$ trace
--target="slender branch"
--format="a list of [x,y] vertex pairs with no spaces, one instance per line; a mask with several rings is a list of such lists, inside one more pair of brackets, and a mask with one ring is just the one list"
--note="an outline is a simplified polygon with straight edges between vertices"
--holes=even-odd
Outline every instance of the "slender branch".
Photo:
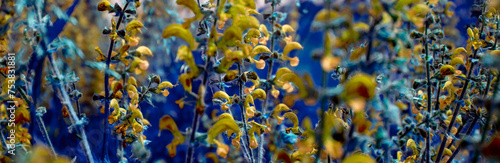
[[[186,163],[190,163],[193,161],[194,149],[193,144],[194,146],[196,131],[198,130],[199,124],[200,115],[195,108],[193,121],[192,123],[190,136],[186,155],[186,159],[185,161]],[[204,75],[202,83],[205,87],[207,85],[208,79],[208,75],[209,75],[208,71],[211,67],[212,65],[211,58],[212,57],[208,56],[205,64]],[[212,28],[216,28],[217,22],[218,17],[215,17],[214,22]],[[216,10],[216,14],[220,4],[220,0],[217,0]],[[198,5],[201,9],[200,5],[200,2],[198,0]]]
[[[109,159],[108,152],[108,137],[110,134],[109,125],[110,125],[105,119],[104,124],[105,127],[104,130],[105,131],[103,137],[102,156],[100,160],[105,161]],[[110,113],[109,109],[110,95],[109,74],[105,72],[104,82],[105,88],[105,117],[108,117]],[[110,67],[112,53],[116,42],[113,38],[110,38],[110,44],[106,60],[106,69],[108,70]],[[124,12],[127,8],[131,1],[127,1],[124,7],[120,13],[120,15],[118,19],[117,24],[115,29],[118,30],[121,24],[125,14]],[[117,31],[112,31],[115,32]]]
[[[428,31],[427,33],[429,26],[428,21],[426,21],[425,25],[425,29],[424,34],[425,32],[423,39],[423,43],[425,46],[425,57],[424,61],[426,62],[426,69],[427,89],[427,111],[429,115],[432,115],[432,98],[431,85],[432,87],[430,76],[430,64],[428,60],[427,60],[429,56],[427,40],[428,35],[427,37]],[[430,133],[429,122],[428,120],[426,125],[427,135],[425,139],[426,139],[425,158],[426,162],[430,162]]]
[[57,158],[57,154],[50,139],[49,135],[47,131],[46,127],[42,118],[42,113],[38,113],[36,114],[38,122],[38,123],[40,126],[42,133],[43,134],[45,139],[46,139],[47,143],[55,158]]
[[320,124],[318,127],[322,130],[316,134],[316,138],[318,151],[316,152],[315,157],[315,162],[318,163],[321,155],[322,147],[323,142],[322,135],[324,129],[325,123],[325,117],[326,119],[325,111],[327,111],[326,104],[327,99],[325,94],[324,91],[326,89],[327,81],[327,73],[324,71],[322,71],[322,85],[321,90],[322,90],[320,94],[321,94],[321,115]]
[[[81,116],[82,115],[81,112],[80,106],[79,99],[74,100],[76,101],[77,110],[78,116]],[[72,84],[73,90],[76,90],[76,84],[74,83]]]
[[149,91],[150,87],[152,83],[150,80],[146,90],[145,91],[143,90],[140,91],[143,92],[141,96],[138,101],[138,104],[140,104],[144,99],[146,95]]
[[[239,75],[240,78],[238,80],[239,84],[239,91],[240,105],[239,103],[241,114],[242,120],[244,124],[244,132],[245,136],[246,144],[250,145],[249,136],[249,134],[247,128],[247,120],[245,112],[245,108],[243,106],[244,97],[243,95],[244,93],[243,88],[244,84],[245,84],[241,78],[242,74],[243,76],[243,71],[241,67],[241,64],[243,63],[237,63],[237,64]],[[249,148],[250,162],[253,163],[253,150],[250,148]]]
[[[67,92],[61,80],[59,83],[56,83],[55,86],[59,91],[62,97],[63,105],[66,105],[70,114],[70,119],[72,123],[72,127],[77,128],[78,131],[81,136],[83,144],[83,148],[84,148],[88,163],[93,163],[94,161],[92,153],[90,149],[90,145],[89,145],[83,123],[78,117],[76,112],[71,103],[71,101]],[[54,72],[54,75],[59,78],[63,78],[63,77],[60,73],[55,64],[55,60],[51,54],[49,54],[48,57],[49,58],[49,62]]]
[[[446,129],[445,134],[442,139],[441,142],[437,155],[435,163],[436,162],[440,162],[446,143],[447,138],[446,134],[450,133],[450,132],[454,125],[459,112],[461,107],[461,102],[456,102],[455,105],[455,109],[453,110],[453,114],[449,124]],[[467,73],[467,77],[463,86],[462,91],[457,101],[462,101],[465,96],[469,84],[471,79],[471,75],[474,69],[474,67],[476,63],[472,61],[469,69]],[[482,34],[483,33],[484,25],[481,21],[480,34]],[[474,48],[474,51],[473,58],[477,58],[476,57],[478,50],[479,49]],[[485,7],[485,5],[482,10],[482,13],[484,13]]]
[[[262,115],[264,115],[267,113],[268,103],[269,99],[270,101],[270,95],[271,81],[270,81],[273,74],[272,73],[274,61],[271,57],[271,56],[274,52],[274,34],[273,36],[274,30],[274,19],[271,19],[271,33],[270,37],[271,37],[270,51],[271,51],[268,63],[269,63],[266,80],[267,84],[265,86],[266,98],[263,102],[262,107]],[[257,163],[262,163],[264,156],[264,133],[261,133],[259,137],[258,154],[258,158]],[[273,0],[271,3],[271,8],[272,10],[271,15],[273,15],[275,11],[275,4]],[[261,122],[264,122],[265,120],[264,116],[261,117]]]
[[[186,157],[186,163],[190,163],[193,161],[194,149],[193,144],[194,146],[195,140],[195,136],[197,129],[198,131],[199,124],[199,120],[201,117],[200,112],[199,114],[195,108],[195,112],[192,124],[190,136],[188,146]],[[209,74],[207,70],[208,70],[212,63],[211,62],[211,57],[209,56],[208,55],[207,60],[205,66],[204,75],[203,79],[202,84],[206,86],[208,80],[208,76]],[[205,99],[200,99],[203,100]]]

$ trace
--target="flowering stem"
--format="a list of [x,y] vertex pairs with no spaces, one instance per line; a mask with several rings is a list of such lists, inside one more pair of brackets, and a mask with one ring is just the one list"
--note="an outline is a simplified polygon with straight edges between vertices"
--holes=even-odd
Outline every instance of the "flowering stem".
[[[247,130],[247,119],[245,114],[245,110],[242,103],[244,100],[244,98],[243,93],[244,93],[243,89],[244,83],[241,77],[243,74],[241,67],[241,63],[237,63],[238,70],[239,74],[239,78],[240,77],[238,81],[239,83],[239,94],[240,102],[239,106],[240,106],[242,120],[244,125],[244,129],[246,144],[250,145],[249,136],[249,134]],[[253,152],[251,148],[249,148],[249,153],[250,157],[249,160],[251,163],[255,162],[253,160]]]
[[[442,154],[444,150],[445,144],[446,146],[446,142],[447,136],[446,138],[446,133],[449,133],[453,127],[459,111],[461,107],[460,102],[456,102],[455,104],[455,108],[453,111],[453,115],[451,119],[449,124],[446,129],[445,136],[443,136],[437,157],[435,162],[439,162],[441,159]],[[461,93],[458,99],[458,101],[462,101],[465,95],[465,92],[467,92],[467,90],[471,77],[472,72],[475,65],[474,61],[473,63],[472,61],[471,64],[469,71],[468,71],[466,80]],[[474,59],[477,53],[477,50],[475,50],[474,53]]]
[[[467,91],[468,86],[470,82],[472,72],[474,68],[475,64],[475,62],[471,62],[471,64],[470,68],[467,73],[467,77],[465,81],[465,83],[462,89],[462,91],[458,99],[458,101],[462,101]],[[449,124],[446,129],[446,130],[445,134],[450,133],[450,132],[454,125],[460,109],[462,107],[461,106],[460,102],[456,102],[455,105],[455,109],[453,110],[453,114]],[[446,139],[447,139],[446,135],[444,135],[442,140],[441,143],[437,157],[435,162],[439,162],[443,153],[445,145],[446,145]],[[475,48],[473,58],[475,58],[478,50],[476,49]]]
[[[445,134],[450,133],[451,129],[452,129],[459,112],[461,106],[460,102],[456,102],[455,104],[455,108],[453,111],[453,115],[443,137],[442,141],[441,142],[435,162],[439,162],[443,153],[447,138]],[[473,70],[474,70],[475,62],[471,61],[471,65],[467,73],[467,77],[464,85],[463,86],[462,91],[458,99],[458,101],[462,101],[464,97],[471,79],[471,75]],[[473,48],[474,50],[473,58],[477,58],[476,57],[478,50],[479,49]],[[480,23],[481,26],[480,31],[480,35],[482,35],[483,31],[484,27],[483,29],[484,24]],[[482,12],[483,13],[485,9],[485,7],[483,7]]]
[[[198,131],[200,115],[204,113],[198,113],[197,109],[195,109],[194,119],[193,119],[190,136],[188,146],[186,157],[186,163],[190,163],[193,161],[194,149],[193,144],[194,146],[195,140],[195,136],[197,129]],[[205,87],[206,86],[208,79],[208,75],[209,75],[208,71],[212,63],[211,62],[211,58],[212,57],[208,56],[205,65],[204,75],[202,83]],[[203,100],[205,99],[200,99]]]
[[[104,123],[105,129],[104,127],[103,144],[101,161],[105,161],[109,159],[108,152],[108,136],[110,135],[109,124],[105,119]],[[105,88],[105,109],[104,107],[105,113],[105,117],[108,117],[110,113],[109,112],[109,103],[110,97],[109,93],[110,89],[109,82],[109,74],[105,72],[104,82]],[[111,59],[111,57],[116,41],[112,38],[110,38],[110,45],[108,51],[108,53],[106,59],[106,67],[107,71],[110,67]],[[124,7],[120,13],[117,24],[115,29],[118,30],[124,17],[124,12],[127,8],[130,2],[131,1],[127,1]]]
[[[456,155],[458,154],[463,146],[462,147],[462,143],[460,143],[457,148],[452,154],[448,160],[447,163],[451,163]],[[466,133],[466,135],[469,135],[472,131],[473,128],[477,122],[479,118],[479,117],[480,116],[476,115],[470,125]]]
[[[195,108],[193,121],[192,123],[190,136],[187,150],[186,159],[185,163],[190,163],[193,161],[194,149],[193,144],[194,146],[195,140],[195,136],[197,129],[198,131],[200,115],[201,114],[203,113],[198,113],[196,109]],[[202,83],[205,87],[206,86],[208,81],[208,74],[209,76],[208,70],[211,68],[212,64],[211,60],[211,56],[208,56],[205,65],[204,74]],[[217,22],[217,17],[215,17],[214,22],[212,28],[216,28]],[[216,12],[217,14],[218,7],[220,4],[220,0],[217,0]],[[198,0],[198,5],[201,9],[200,5],[200,2]]]
[[[269,64],[268,68],[266,81],[267,83],[265,86],[266,98],[263,102],[262,107],[262,115],[265,115],[267,111],[268,103],[270,99],[270,94],[269,94],[271,86],[271,82],[270,80],[273,74],[272,73],[274,61],[271,57],[271,56],[274,52],[274,34],[273,36],[274,30],[274,19],[271,19],[271,33],[270,37],[271,37],[270,49],[271,53],[269,55],[270,57],[268,62]],[[258,154],[258,158],[257,163],[262,163],[264,150],[264,133],[261,133],[259,137]],[[273,0],[271,3],[271,8],[272,10],[271,15],[273,15],[275,11],[275,4]],[[261,117],[261,122],[264,122],[265,120],[264,116]]]
[[[430,76],[430,64],[428,60],[427,60],[429,56],[427,40],[427,33],[429,25],[426,20],[424,35],[423,40],[424,45],[425,43],[425,56],[426,68],[427,88],[427,111],[429,115],[433,115],[431,114],[432,110],[432,100],[431,85],[432,87]],[[426,125],[427,131],[426,142],[425,155],[426,157],[425,158],[426,162],[430,162],[430,135],[429,121],[427,121],[427,127]]]
[[[475,115],[473,120],[469,126],[467,130],[465,135],[469,135],[472,131],[475,125],[479,119],[480,117],[480,115]],[[459,153],[462,147],[462,143],[460,143],[457,148],[452,154],[448,160],[447,163],[451,163],[456,155]],[[491,84],[491,74],[488,74],[487,85],[487,86],[483,95],[483,97],[484,99],[487,95],[489,91]],[[453,140],[448,148],[453,144],[454,140]],[[458,130],[457,134],[460,133],[460,130]],[[498,86],[498,83],[495,88],[495,90]],[[496,93],[496,92],[497,91],[493,92]]]

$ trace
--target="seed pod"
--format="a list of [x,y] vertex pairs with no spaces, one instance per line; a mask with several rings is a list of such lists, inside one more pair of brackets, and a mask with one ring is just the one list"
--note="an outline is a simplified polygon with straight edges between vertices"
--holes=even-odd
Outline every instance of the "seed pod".
[[424,36],[423,35],[421,32],[419,32],[414,30],[414,32],[413,30],[410,34],[410,37],[413,39],[418,39]]
[[110,29],[107,27],[105,27],[102,32],[102,33],[106,35],[111,33],[111,29]]
[[256,72],[252,71],[248,71],[247,73],[246,71],[246,75],[249,79],[253,80],[257,80],[258,78],[258,76]]
[[244,83],[248,82],[247,81],[247,78],[246,74],[241,74],[240,76],[240,80]]
[[161,84],[161,79],[159,75],[153,74],[154,75],[150,75],[151,80],[150,78],[151,82],[159,84],[160,82]]

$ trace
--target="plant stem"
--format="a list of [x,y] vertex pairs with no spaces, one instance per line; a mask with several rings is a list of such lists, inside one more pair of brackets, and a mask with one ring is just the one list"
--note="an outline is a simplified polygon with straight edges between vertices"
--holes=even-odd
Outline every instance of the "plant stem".
[[143,92],[141,97],[139,98],[138,103],[139,104],[143,101],[146,95],[149,91],[152,81],[149,81],[149,83],[146,90],[145,91],[143,90],[140,91]]
[[[453,115],[451,119],[449,124],[446,129],[445,134],[442,139],[438,154],[435,162],[439,162],[441,159],[442,153],[443,153],[446,142],[447,136],[446,138],[446,133],[449,133],[453,127],[455,123],[455,121],[458,115],[459,111],[461,107],[460,102],[456,102],[458,103],[455,103],[455,108],[453,111]],[[467,91],[468,86],[470,82],[472,72],[476,63],[472,62],[470,68],[467,73],[467,77],[461,93],[458,99],[458,101],[462,101]],[[474,54],[473,56],[475,59],[478,49],[474,50]]]
[[326,119],[325,111],[327,111],[326,106],[326,95],[324,90],[326,89],[327,81],[327,73],[324,71],[322,71],[322,85],[321,90],[322,90],[320,94],[321,94],[321,114],[320,125],[318,126],[321,130],[321,132],[318,132],[316,135],[317,146],[318,150],[316,153],[315,158],[315,162],[318,163],[321,155],[323,141],[322,140],[322,134],[324,129],[325,123],[325,117]]
[[[453,115],[451,120],[450,121],[449,125],[448,125],[440,145],[437,156],[435,162],[439,162],[443,153],[447,138],[445,134],[450,133],[451,129],[452,129],[459,112],[460,108],[461,108],[460,103],[455,103],[455,108],[453,111]],[[471,65],[467,73],[467,77],[461,93],[459,97],[458,101],[462,101],[464,97],[468,87],[471,77],[472,71],[474,70],[475,62],[471,62]],[[480,26],[481,24],[480,31],[480,35],[483,33],[484,25],[481,21]],[[477,58],[476,57],[478,50],[478,49],[473,48],[474,50],[473,58]],[[482,13],[484,13],[485,7],[486,6],[483,6]],[[479,23],[479,19],[478,17],[478,21]]]
[[[263,101],[262,108],[262,113],[261,122],[262,124],[265,120],[264,115],[266,114],[268,105],[268,101],[270,100],[270,94],[269,94],[272,82],[270,80],[273,74],[272,73],[274,61],[270,56],[268,63],[269,63],[266,80],[267,84],[265,86],[266,99]],[[258,158],[257,163],[262,163],[264,156],[263,157],[264,149],[264,133],[261,133],[259,137],[258,154]],[[274,19],[271,19],[271,33],[270,37],[271,37],[270,49],[271,53],[270,52],[269,56],[274,53],[274,34],[273,36],[274,30]],[[271,3],[271,8],[272,10],[271,15],[273,15],[275,11],[275,5],[273,0]]]
[[[451,163],[453,160],[463,147],[462,143],[461,142],[452,154],[448,160],[447,163]],[[475,125],[476,122],[477,124],[478,116],[475,116],[466,133],[466,135],[469,135]]]
[[[241,77],[243,74],[241,67],[241,64],[243,63],[237,63],[237,64],[239,75],[240,78],[238,80],[239,84],[239,91],[240,105],[239,103],[241,114],[242,120],[244,124],[244,132],[245,136],[246,144],[250,145],[249,136],[249,134],[247,130],[247,119],[245,114],[245,110],[243,106],[244,97],[243,95],[244,93],[243,88],[244,84],[245,84],[241,78]],[[250,148],[249,148],[250,162],[253,163],[253,150]]]
[[[425,57],[424,61],[426,62],[426,69],[427,89],[427,111],[429,115],[432,115],[432,98],[431,85],[432,87],[430,76],[430,64],[428,60],[427,60],[429,56],[427,40],[427,33],[429,25],[426,20],[424,35],[423,39],[423,43],[425,46]],[[430,162],[430,132],[429,121],[427,121],[426,131],[427,130],[426,143],[425,154],[426,152],[425,158],[426,162]]]
[[[81,136],[81,138],[83,143],[83,147],[85,151],[85,154],[89,163],[93,163],[94,161],[92,153],[90,149],[90,145],[89,145],[83,123],[78,117],[76,112],[71,103],[71,101],[67,92],[64,88],[64,84],[63,82],[59,80],[59,81],[55,86],[59,91],[62,97],[62,104],[67,106],[68,110],[70,114],[70,118],[73,127],[77,128]],[[54,75],[58,78],[62,79],[63,77],[60,73],[55,64],[55,60],[51,54],[48,54],[49,62],[54,72]],[[47,52],[45,51],[45,53],[49,53]]]
[[[195,108],[193,121],[192,123],[190,136],[187,150],[186,159],[185,163],[190,163],[193,161],[194,149],[193,144],[194,146],[195,140],[195,136],[199,126],[200,112],[199,114]],[[212,64],[211,62],[211,58],[212,57],[208,56],[205,64],[204,75],[202,83],[205,87],[208,81],[208,74],[209,76],[208,70],[211,69]],[[214,22],[212,28],[216,28],[217,22],[217,17],[215,17]],[[216,13],[220,4],[220,0],[217,0]],[[201,9],[200,5],[200,2],[198,0],[198,5]]]
[[[195,136],[197,129],[198,131],[199,124],[199,120],[201,116],[200,114],[204,114],[202,113],[198,113],[198,112],[195,108],[194,113],[194,118],[192,124],[190,136],[188,146],[186,157],[186,163],[190,163],[193,161],[194,149],[193,144],[194,146],[195,140]],[[206,85],[208,80],[208,76],[209,74],[207,70],[209,70],[212,63],[211,62],[211,58],[212,57],[208,56],[205,65],[204,75],[202,83],[205,87]],[[200,99],[203,100],[205,99]]]
[[[486,134],[488,133],[488,128],[490,124],[492,116],[492,112],[494,107],[490,105],[486,110],[488,111],[485,124],[483,126],[483,131],[482,133],[480,142],[478,146],[481,146],[484,142],[486,138]],[[495,101],[500,83],[498,80],[499,78],[500,80],[500,74],[498,74],[496,78],[497,78],[497,80],[495,84],[493,94],[491,100],[493,104],[491,105],[496,105]],[[474,153],[472,162],[474,163],[478,161],[479,153],[481,151],[477,150]],[[480,116],[479,114],[478,116]]]
[[495,37],[494,45],[492,46],[494,51],[495,50],[496,50],[498,40],[499,30],[498,31],[500,23],[498,16],[496,16],[496,20],[497,22],[496,27],[497,31],[496,31],[495,35],[494,39]]
[[[462,122],[462,123],[457,130],[456,135],[458,136],[461,132],[463,128],[468,121],[468,117],[466,117]],[[446,148],[449,148],[454,144],[455,140],[454,138],[448,145]]]
[[37,113],[37,117],[38,123],[40,126],[42,133],[43,134],[45,139],[46,139],[47,143],[55,158],[57,158],[57,153],[56,153],[51,141],[48,133],[43,120],[41,116],[42,116],[41,113]]
[[[79,100],[75,100],[76,102],[78,116],[81,116],[81,112]],[[72,84],[73,90],[76,90],[76,84],[74,83]]]
[[[105,119],[104,122],[104,132],[105,130],[103,137],[102,155],[101,160],[106,162],[109,158],[108,153],[108,137],[110,134],[109,125],[110,125]],[[105,106],[104,111],[105,109],[105,115],[106,119],[109,115],[109,107],[110,97],[109,92],[110,94],[109,78],[109,74],[105,72],[104,82],[105,88]],[[110,38],[110,44],[106,60],[106,70],[109,70],[111,61],[111,57],[116,41],[112,38]],[[117,24],[115,29],[118,30],[122,22],[125,13],[122,11],[125,11],[131,1],[127,1],[124,7],[120,13],[120,15],[118,19]],[[116,32],[118,31],[114,31],[112,32]]]
[[369,37],[367,51],[366,59],[366,63],[369,64],[372,50],[373,46],[373,42],[374,38],[375,28],[376,22],[372,22],[374,23],[370,26],[368,36]]

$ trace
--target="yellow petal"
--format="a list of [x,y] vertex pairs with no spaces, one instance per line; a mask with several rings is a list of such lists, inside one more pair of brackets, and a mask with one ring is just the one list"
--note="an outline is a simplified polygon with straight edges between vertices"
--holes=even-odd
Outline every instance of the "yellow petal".
[[475,35],[472,29],[470,27],[467,29],[467,33],[469,37],[470,38],[474,38]]
[[262,23],[259,27],[259,31],[263,33],[265,37],[269,37],[270,35],[268,31],[266,26],[263,24]]
[[285,118],[287,118],[291,120],[293,124],[293,127],[289,128],[286,129],[287,132],[291,131],[290,130],[294,133],[299,133],[299,122],[298,118],[296,114],[292,112],[287,112],[282,116]]
[[223,91],[217,91],[215,94],[214,92],[213,99],[220,98],[222,98],[227,100],[227,102],[232,103],[231,97],[225,92]]
[[112,7],[110,2],[107,0],[103,0],[99,2],[97,6],[98,11],[109,11],[113,9],[113,7]]
[[153,56],[152,52],[151,51],[148,47],[144,46],[140,46],[136,49],[136,53],[143,55]]
[[129,32],[134,31],[132,30],[136,30],[140,32],[140,28],[143,28],[144,26],[140,21],[134,20],[130,22],[129,22],[126,27],[126,31]]
[[259,69],[264,69],[266,65],[265,61],[262,59],[260,59],[260,60],[256,62],[256,68]]
[[342,163],[352,163],[356,162],[371,163],[376,163],[376,162],[373,158],[368,155],[367,155],[356,153],[357,154],[353,154],[343,160],[342,159]]
[[293,32],[294,32],[294,30],[290,25],[286,24],[284,25],[283,25],[281,29],[284,33]]
[[162,89],[168,87],[169,88],[173,88],[173,87],[172,83],[171,83],[167,81],[163,81],[165,82],[161,82],[158,86],[158,89]]
[[208,132],[207,139],[205,140],[209,143],[214,143],[215,137],[222,133],[222,132],[227,131],[227,135],[229,136],[233,133],[235,133],[239,134],[240,132],[239,126],[238,125],[234,120],[232,116],[228,113],[224,113],[219,116],[219,119],[212,127]]
[[171,143],[167,145],[167,147],[169,150],[169,155],[170,157],[174,157],[176,154],[176,147],[184,142],[184,137],[180,132],[174,120],[169,115],[165,115],[160,119],[159,126],[160,130],[159,135],[161,131],[162,130],[166,129],[169,130],[174,136],[174,138]]
[[189,45],[191,49],[191,50],[195,50],[197,47],[194,37],[188,29],[183,28],[183,26],[179,24],[171,24],[165,28],[162,34],[163,39],[164,38],[168,38],[173,36],[178,37],[186,41]]
[[441,67],[440,70],[442,76],[446,75],[450,75],[455,73],[455,70],[453,66],[449,65],[445,65]]
[[188,74],[184,73],[184,74],[179,75],[179,81],[183,87],[185,91],[191,92],[192,90],[192,79]]
[[325,21],[328,19],[326,18],[331,19],[336,18],[339,14],[337,12],[330,10],[323,9],[319,11],[316,15],[314,20],[317,21]]
[[251,56],[252,58],[259,54],[263,53],[267,53],[266,54],[271,52],[269,48],[265,46],[261,45],[259,45],[252,49],[252,53],[251,51],[252,56]]
[[466,55],[467,51],[464,47],[459,47],[455,49],[453,53],[453,57],[456,57],[457,54],[465,53]]
[[283,56],[289,55],[287,54],[293,50],[299,49],[303,49],[303,47],[297,42],[292,42],[288,43],[285,47],[283,51]]
[[365,99],[369,99],[375,96],[375,92],[376,84],[373,79],[373,78],[365,74],[360,74],[356,75],[347,82],[344,90],[343,95],[346,101],[350,101],[349,100],[357,97],[361,97]]
[[262,89],[258,88],[260,89],[255,89],[252,94],[253,98],[256,99],[260,99],[265,100],[266,98],[266,92]]

